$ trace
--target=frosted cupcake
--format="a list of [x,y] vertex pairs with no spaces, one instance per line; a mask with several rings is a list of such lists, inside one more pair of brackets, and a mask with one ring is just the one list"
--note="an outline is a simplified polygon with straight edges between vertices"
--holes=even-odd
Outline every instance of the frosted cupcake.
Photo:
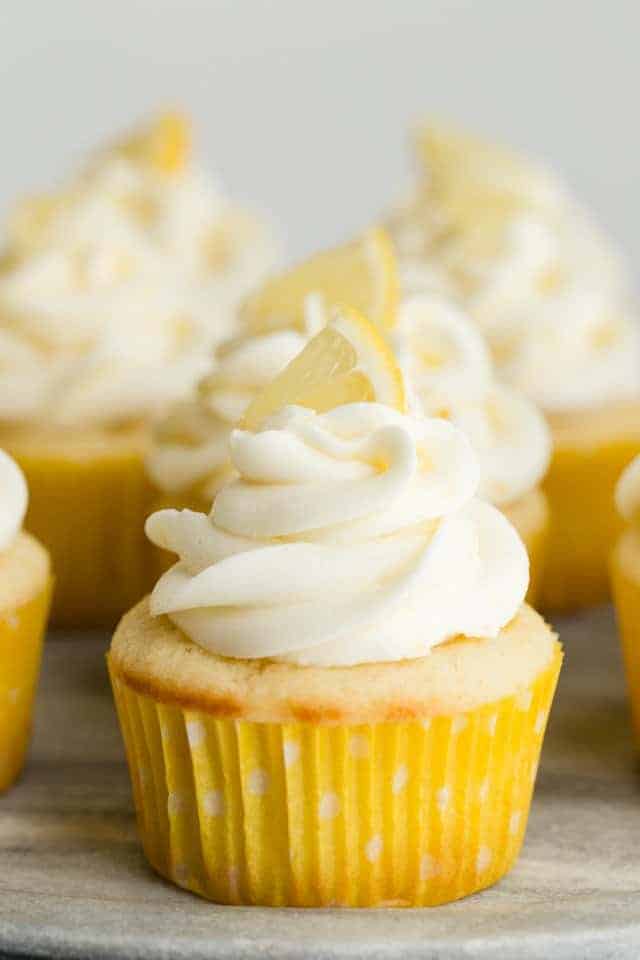
[[[219,491],[210,514],[165,510],[150,517],[147,528],[153,541],[179,555],[179,562],[161,578],[151,596],[123,618],[114,638],[108,662],[126,746],[143,845],[149,861],[162,876],[220,903],[310,906],[434,905],[461,897],[496,882],[514,863],[523,838],[542,739],[561,660],[560,646],[542,619],[523,603],[528,581],[526,550],[505,515],[476,497],[480,468],[463,433],[444,420],[416,418],[404,413],[401,383],[383,346],[361,325],[349,323],[321,332],[251,407],[243,428],[231,432],[230,451],[237,478]],[[348,403],[322,413],[295,404],[273,413],[274,402],[289,391],[298,403],[314,395],[323,406],[349,382],[354,393],[366,383],[377,402]],[[353,369],[354,329],[357,357],[366,363]]]
[[567,610],[603,600],[608,592],[606,560],[620,526],[612,500],[619,472],[640,449],[640,334],[630,299],[628,273],[619,256],[548,168],[501,149],[439,128],[422,130],[417,142],[424,176],[412,199],[393,217],[393,230],[402,258],[407,289],[444,291],[462,301],[489,341],[500,375],[534,400],[547,415],[554,441],[554,454],[545,485],[554,519],[541,602],[549,609]]
[[183,118],[166,114],[144,131],[101,152],[57,193],[24,201],[8,224],[5,252],[0,265],[0,441],[24,468],[32,494],[26,525],[51,549],[57,580],[54,614],[57,623],[89,626],[112,620],[145,592],[147,553],[142,532],[151,494],[143,464],[152,422],[173,403],[187,395],[209,366],[208,356],[214,344],[229,335],[237,301],[264,274],[272,259],[272,242],[264,228],[231,205],[210,180],[189,160],[189,130]]
[[640,457],[636,457],[621,475],[616,488],[616,504],[625,527],[616,544],[611,559],[612,589],[622,644],[633,721],[636,738],[640,744]]
[[481,475],[479,495],[499,507],[511,520],[526,545],[530,561],[529,601],[534,603],[542,579],[549,524],[547,500],[540,486],[548,467],[551,449],[550,433],[543,416],[531,401],[514,389],[495,380],[489,351],[480,333],[462,311],[442,296],[432,293],[415,295],[402,302],[393,339],[407,382],[412,388],[415,408],[431,416],[449,419],[467,434],[479,459]]
[[22,769],[29,739],[34,695],[38,677],[43,637],[49,606],[51,590],[50,562],[47,552],[33,537],[21,530],[27,506],[28,494],[24,476],[13,460],[0,449],[0,792],[10,786]]

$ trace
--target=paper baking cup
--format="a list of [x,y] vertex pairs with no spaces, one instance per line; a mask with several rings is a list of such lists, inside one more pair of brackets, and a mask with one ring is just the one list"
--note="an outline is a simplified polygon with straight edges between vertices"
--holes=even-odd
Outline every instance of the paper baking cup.
[[51,621],[58,626],[81,627],[112,626],[123,612],[140,599],[151,587],[153,580],[149,545],[144,534],[144,523],[150,509],[151,493],[145,474],[142,455],[89,457],[85,462],[66,461],[62,458],[22,456],[18,452],[15,457],[24,471],[30,490],[29,507],[25,525],[50,551],[56,580]]
[[43,638],[51,597],[51,585],[48,581],[46,587],[27,603],[15,608],[0,611],[0,791],[6,789],[18,776],[23,766],[30,734],[34,696],[38,678]]
[[510,869],[522,844],[544,732],[561,662],[559,647],[551,664],[528,689],[465,714],[434,717],[420,721],[353,726],[263,723],[219,717],[161,702],[138,692],[112,670],[111,677],[129,764],[141,838],[147,858],[157,872],[178,885],[219,903],[282,906],[428,906],[452,901],[493,884]]
[[[619,555],[619,546],[611,558],[611,582],[625,668],[633,726],[637,743],[640,747],[640,580],[627,573]],[[640,553],[637,562],[640,570]]]

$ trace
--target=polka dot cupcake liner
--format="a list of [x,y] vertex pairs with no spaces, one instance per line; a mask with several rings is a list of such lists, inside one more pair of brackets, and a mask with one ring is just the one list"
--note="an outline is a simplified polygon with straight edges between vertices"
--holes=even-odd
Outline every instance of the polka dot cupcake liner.
[[421,721],[345,726],[261,723],[217,717],[163,703],[137,692],[112,672],[112,682],[127,753],[140,832],[146,857],[157,872],[180,886],[219,903],[283,906],[428,906],[452,901],[497,882],[516,860],[524,835],[541,746],[561,662],[560,652],[530,688],[466,714],[433,717]]
[[15,458],[25,473],[30,493],[26,527],[50,552],[56,576],[56,588],[53,600],[52,621],[56,626],[81,627],[112,626],[122,614],[145,594],[152,584],[151,547],[144,535],[144,522],[151,508],[151,488],[145,474],[142,442],[138,451],[129,447],[111,452],[107,446],[94,454],[79,449],[72,458],[52,445],[40,444],[36,449],[5,441],[5,447]]
[[0,610],[0,792],[10,786],[19,774],[23,766],[30,736],[34,696],[38,679],[44,631],[50,604],[51,587],[49,583],[24,605],[8,610]]

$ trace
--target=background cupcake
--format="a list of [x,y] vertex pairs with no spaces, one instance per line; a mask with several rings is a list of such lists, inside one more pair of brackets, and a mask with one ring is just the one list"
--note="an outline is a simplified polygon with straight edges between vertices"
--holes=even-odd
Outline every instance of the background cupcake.
[[640,745],[640,457],[636,457],[620,476],[616,489],[616,506],[626,526],[617,541],[611,557],[611,569],[612,588],[623,651],[632,716],[637,741]]
[[[427,905],[450,901],[493,883],[511,867],[522,841],[543,732],[561,660],[559,646],[544,622],[522,603],[528,582],[526,550],[500,511],[475,498],[480,470],[464,434],[446,421],[405,416],[401,377],[382,338],[362,321],[348,315],[322,331],[250,407],[243,428],[230,435],[231,456],[238,478],[219,491],[210,514],[164,510],[147,521],[151,539],[178,554],[179,562],[159,580],[152,596],[124,618],[115,635],[108,662],[127,750],[144,849],[154,869],[180,885],[218,902],[316,906]],[[297,404],[313,395],[326,407],[348,382],[378,402],[349,403],[320,414],[300,405],[272,411],[287,389]]]
[[22,768],[29,740],[33,702],[38,677],[43,636],[50,602],[51,586],[50,562],[47,552],[34,538],[21,530],[27,506],[28,494],[24,477],[19,468],[7,454],[0,449],[0,792],[14,781]]
[[620,525],[613,504],[613,490],[619,472],[640,448],[640,333],[630,300],[628,275],[618,255],[547,167],[464,135],[436,127],[422,130],[417,139],[422,178],[414,195],[393,219],[394,234],[404,261],[408,288],[444,290],[462,301],[488,340],[501,376],[530,396],[546,412],[554,440],[554,457],[544,486],[552,508],[553,523],[542,601],[548,609],[567,610],[604,599],[608,591],[606,559]]
[[5,251],[0,266],[0,440],[22,465],[32,490],[27,525],[52,551],[57,580],[54,616],[57,623],[92,625],[111,621],[144,592],[147,553],[141,530],[148,509],[150,491],[143,464],[151,423],[175,401],[186,395],[207,368],[211,346],[230,333],[237,301],[273,262],[273,239],[262,225],[235,208],[201,170],[190,163],[190,131],[184,118],[171,114],[160,117],[150,127],[99,152],[74,178],[53,194],[31,198],[18,206],[8,225]]

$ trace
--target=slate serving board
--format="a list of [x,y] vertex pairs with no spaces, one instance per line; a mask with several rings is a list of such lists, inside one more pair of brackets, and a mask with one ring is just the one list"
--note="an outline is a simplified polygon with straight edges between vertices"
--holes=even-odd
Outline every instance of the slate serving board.
[[619,654],[612,612],[606,608],[558,624],[567,657],[545,746],[525,848],[515,871],[496,888],[455,904],[431,910],[325,911],[277,910],[215,907],[160,881],[148,870],[138,847],[127,776],[104,666],[106,636],[52,636],[47,645],[31,761],[20,785],[0,799],[0,957],[137,958],[238,958],[290,960],[456,958],[613,958],[623,960],[640,957],[640,785],[626,711]]

